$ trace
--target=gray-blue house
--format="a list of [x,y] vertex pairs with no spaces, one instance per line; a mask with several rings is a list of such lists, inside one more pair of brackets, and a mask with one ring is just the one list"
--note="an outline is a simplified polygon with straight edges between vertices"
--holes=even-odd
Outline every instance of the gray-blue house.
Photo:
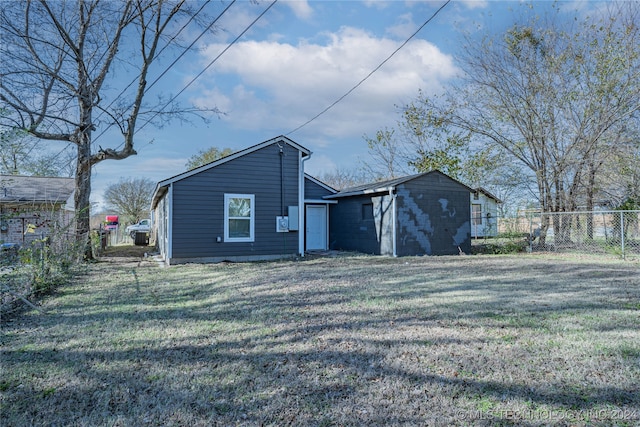
[[436,171],[346,189],[339,192],[318,180],[304,173],[304,164],[312,152],[286,137],[280,136],[199,167],[159,182],[153,194],[152,207],[156,242],[165,263],[237,261],[265,260],[302,255],[309,250],[339,249],[394,256],[455,254],[470,252],[470,194],[473,190],[440,172]]
[[470,231],[470,193],[472,189],[438,171],[429,172],[345,189],[335,194],[326,196],[325,199],[339,201],[330,208],[330,245],[331,249],[351,250],[365,253],[398,256],[429,255],[444,255],[464,253],[470,253],[471,247]]
[[311,249],[327,249],[329,228],[328,205],[337,203],[323,197],[336,193],[334,189],[305,174],[304,163],[311,155],[310,151],[283,135],[159,182],[155,189],[152,200],[152,207],[157,246],[166,264],[204,262],[265,260],[299,255]]

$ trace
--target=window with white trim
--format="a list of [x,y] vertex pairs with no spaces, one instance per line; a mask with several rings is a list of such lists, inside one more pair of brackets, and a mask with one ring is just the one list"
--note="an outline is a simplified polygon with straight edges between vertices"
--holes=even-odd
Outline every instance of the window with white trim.
[[472,221],[472,225],[482,225],[482,205],[478,204],[472,204],[472,213],[471,217]]
[[224,194],[224,234],[225,242],[254,242],[254,222],[255,212],[254,195],[240,194]]

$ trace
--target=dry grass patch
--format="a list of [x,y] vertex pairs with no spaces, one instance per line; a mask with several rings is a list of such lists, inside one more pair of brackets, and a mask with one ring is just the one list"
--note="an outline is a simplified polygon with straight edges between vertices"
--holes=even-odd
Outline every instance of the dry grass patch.
[[12,425],[173,425],[177,426],[286,425],[304,426],[393,425],[638,425],[640,418],[640,265],[586,258],[557,259],[547,256],[481,256],[396,259],[358,256],[249,264],[186,265],[162,269],[150,260],[126,263],[102,262],[92,266],[90,274],[45,302],[46,313],[31,312],[5,325],[2,332],[2,415]]

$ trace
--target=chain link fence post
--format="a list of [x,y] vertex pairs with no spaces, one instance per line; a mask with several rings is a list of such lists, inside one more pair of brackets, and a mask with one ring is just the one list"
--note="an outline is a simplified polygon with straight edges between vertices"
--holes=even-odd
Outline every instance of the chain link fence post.
[[622,210],[620,213],[620,235],[622,258],[626,260],[625,253],[625,230],[624,217],[624,213]]
[[585,253],[590,254],[608,254],[618,256],[625,260],[632,258],[640,260],[640,210],[599,210],[597,211],[563,212],[550,212],[528,211],[525,215],[516,217],[510,224],[517,224],[513,226],[521,233],[527,236],[528,241],[523,248],[529,253],[545,251]]

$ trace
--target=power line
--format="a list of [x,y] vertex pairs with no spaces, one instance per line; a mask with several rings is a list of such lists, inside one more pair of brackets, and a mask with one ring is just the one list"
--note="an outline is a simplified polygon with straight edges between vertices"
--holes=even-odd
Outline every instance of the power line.
[[[228,10],[237,0],[233,0],[196,38],[150,85],[145,88],[144,95],[192,48],[195,43],[207,33],[210,29]],[[156,54],[154,58],[157,58],[170,44],[204,8],[212,0],[207,0],[200,9],[196,12],[190,18],[160,51]],[[116,96],[106,108],[108,110],[141,75],[138,75]],[[92,145],[107,132],[110,126],[108,126],[98,135],[92,139]],[[55,159],[67,149],[69,145],[68,143],[54,158]],[[169,103],[173,101],[174,97],[170,102],[158,111],[162,111]],[[98,120],[104,112],[104,109],[97,118]],[[116,149],[122,147],[123,143],[121,143]],[[152,118],[156,116],[157,112]]]
[[[147,125],[174,101],[199,78],[225,53],[259,20],[273,7],[278,0],[275,0],[257,17],[227,46],[201,71],[191,80],[175,95],[162,107],[158,110],[145,122],[134,131],[134,135],[137,133]],[[116,146],[116,150],[123,146],[124,142]],[[137,149],[139,150],[147,145],[151,145],[152,141]]]
[[148,90],[156,84],[169,70],[171,68],[189,51],[198,40],[206,34],[206,33],[237,0],[232,0],[231,2],[206,29],[186,48],[165,70],[146,88],[144,93],[146,94]]
[[434,19],[445,6],[450,3],[451,0],[447,0],[440,8],[435,11],[433,15],[429,18],[406,40],[384,60],[367,75],[348,91],[331,104],[316,115],[301,125],[286,134],[288,136],[306,126],[328,111],[344,99],[349,95],[375,73],[411,40],[430,22]]
[[[207,0],[193,15],[192,13],[187,21],[154,56],[154,59],[159,57],[162,53],[184,30],[202,11],[212,0]],[[109,104],[105,109],[101,109],[95,120],[99,120],[102,116],[105,110],[109,109],[139,78],[141,74],[139,74],[131,80]],[[50,159],[52,161],[59,157],[72,143],[70,142],[65,145],[66,146]],[[92,145],[101,137],[104,135],[111,126],[109,126],[96,137],[92,139]],[[152,86],[175,64],[176,60],[150,85]],[[180,59],[185,54],[202,35],[202,34],[177,58]],[[219,19],[221,15],[225,13],[228,7],[206,28],[205,32]],[[72,99],[71,97],[67,103],[67,107],[71,103]],[[106,49],[101,58],[103,58],[107,51]],[[237,0],[233,0],[232,4]],[[71,163],[69,162],[67,166]]]
[[[142,125],[135,130],[134,134],[143,128],[148,124],[188,88],[203,74],[225,53],[267,12],[278,0],[274,0],[260,15],[256,18],[224,49],[199,73],[176,94],[158,111]],[[121,144],[118,148],[123,145]]]
[[[198,36],[156,79],[148,86],[145,89],[144,94],[145,94],[188,52],[191,48],[221,17],[235,2],[237,0],[233,0]],[[207,0],[197,12],[189,17],[190,18],[180,29],[162,48],[155,56],[154,59],[158,58],[160,55],[172,42],[195,18],[199,14],[200,14],[207,4],[209,4],[211,0]],[[139,79],[140,75],[139,73],[110,103],[98,116],[96,119],[97,120],[104,114],[104,110],[109,109],[125,92],[129,88]],[[111,126],[107,126],[99,135],[92,140],[92,144],[96,142],[99,138],[103,136]],[[129,108],[133,105],[132,103]]]

